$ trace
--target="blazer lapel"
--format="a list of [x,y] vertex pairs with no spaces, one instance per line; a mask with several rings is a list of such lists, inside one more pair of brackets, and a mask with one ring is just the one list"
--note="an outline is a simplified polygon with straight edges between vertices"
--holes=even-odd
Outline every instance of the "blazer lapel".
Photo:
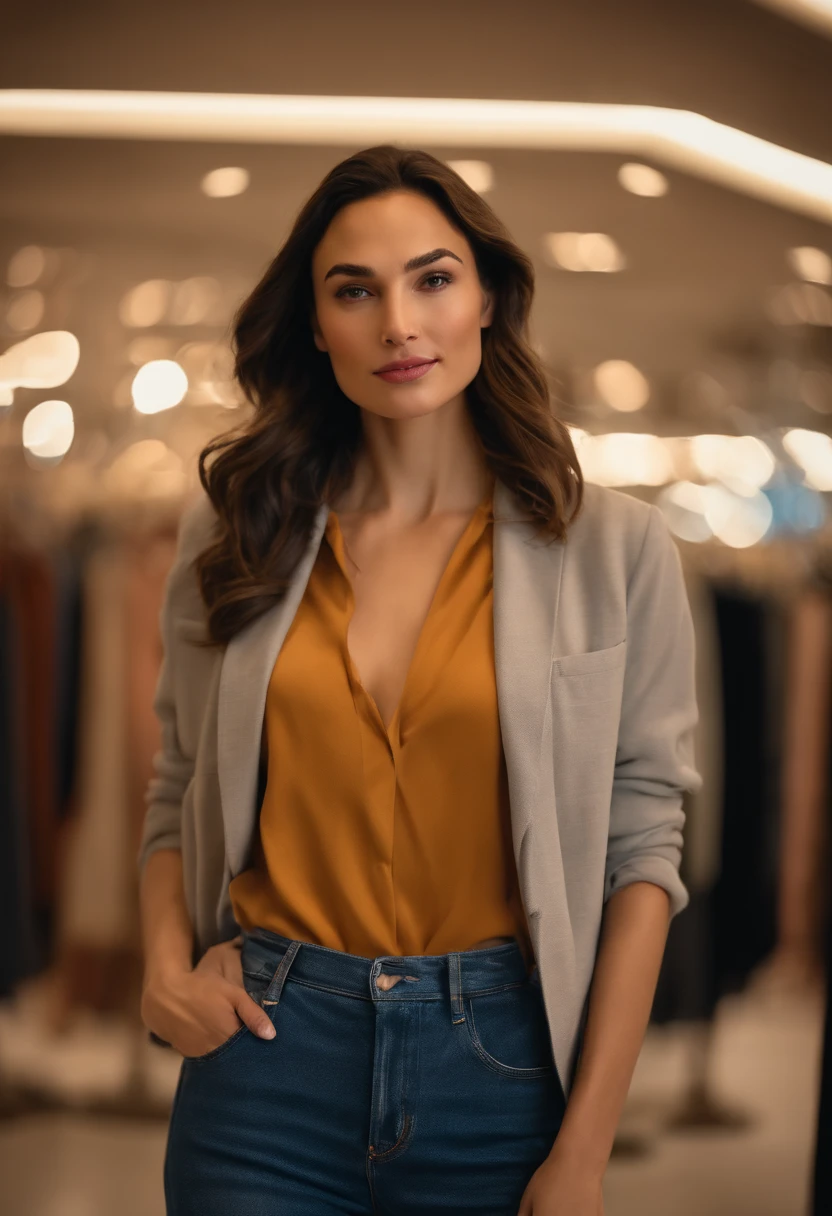
[[232,878],[247,865],[258,812],[256,802],[261,734],[268,686],[274,664],[307,585],[321,542],[330,508],[324,503],[318,510],[306,552],[296,567],[286,594],[280,602],[232,638],[223,657],[219,688],[217,752],[219,781],[228,868]]

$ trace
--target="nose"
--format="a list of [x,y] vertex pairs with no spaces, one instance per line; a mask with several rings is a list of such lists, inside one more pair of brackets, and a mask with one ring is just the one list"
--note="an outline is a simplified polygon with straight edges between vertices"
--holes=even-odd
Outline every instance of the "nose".
[[410,339],[418,338],[418,328],[412,318],[407,315],[407,308],[404,302],[393,295],[389,295],[385,306],[382,339],[386,344],[401,347]]

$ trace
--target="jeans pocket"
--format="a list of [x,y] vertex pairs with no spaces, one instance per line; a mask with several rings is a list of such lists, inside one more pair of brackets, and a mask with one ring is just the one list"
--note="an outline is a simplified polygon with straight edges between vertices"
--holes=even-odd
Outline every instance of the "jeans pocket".
[[[216,1047],[207,1052],[197,1056],[184,1056],[183,1061],[190,1063],[201,1064],[211,1061],[220,1056],[239,1041],[251,1033],[248,1027],[243,1023],[225,1040]],[[248,970],[244,964],[242,973],[243,977],[243,985],[247,993],[260,1005],[271,978],[271,974],[264,971]]]
[[550,1078],[555,1071],[548,1024],[540,988],[528,979],[497,991],[482,993],[465,998],[465,1022],[468,1041],[480,1061],[493,1071],[501,1075],[517,1079]]

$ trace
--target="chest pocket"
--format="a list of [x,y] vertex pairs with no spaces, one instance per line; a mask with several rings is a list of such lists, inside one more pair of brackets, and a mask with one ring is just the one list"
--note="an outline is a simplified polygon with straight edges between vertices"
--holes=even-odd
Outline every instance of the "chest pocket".
[[565,832],[568,824],[580,825],[581,838],[588,844],[590,837],[597,833],[596,847],[601,848],[606,831],[619,732],[627,649],[625,639],[611,647],[559,657],[552,662],[551,697],[554,777],[558,803],[558,817]]
[[622,693],[627,644],[625,639],[610,647],[558,657],[552,662],[552,687],[557,696],[572,704],[620,699]]

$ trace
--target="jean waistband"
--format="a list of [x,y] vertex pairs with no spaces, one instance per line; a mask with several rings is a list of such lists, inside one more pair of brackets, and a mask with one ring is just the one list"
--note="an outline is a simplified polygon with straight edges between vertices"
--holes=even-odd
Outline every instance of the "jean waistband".
[[[448,995],[458,1001],[464,996],[493,991],[527,981],[538,982],[536,967],[530,977],[522,952],[516,940],[479,949],[435,955],[378,956],[373,959],[314,944],[291,939],[258,926],[251,931],[241,930],[243,969],[253,973],[280,972],[278,989],[288,977],[311,985],[375,1000],[406,1000],[447,999]],[[402,978],[389,989],[378,988],[376,980],[381,973]]]

